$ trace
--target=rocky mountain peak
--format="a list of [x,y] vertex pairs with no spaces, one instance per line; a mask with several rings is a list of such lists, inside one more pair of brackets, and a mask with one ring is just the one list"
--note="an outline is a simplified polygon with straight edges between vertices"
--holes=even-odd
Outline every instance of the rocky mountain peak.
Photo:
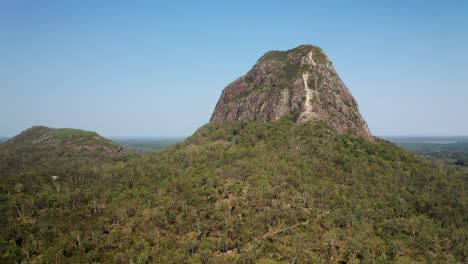
[[311,45],[303,45],[287,51],[271,51],[262,56],[250,71],[230,84],[224,89],[212,115],[210,122],[214,123],[233,122],[242,120],[257,122],[263,122],[276,120],[287,114],[293,115],[298,122],[324,121],[341,133],[350,132],[354,135],[370,139],[372,136],[363,117],[360,115],[357,103],[338,75],[331,61],[321,48]]

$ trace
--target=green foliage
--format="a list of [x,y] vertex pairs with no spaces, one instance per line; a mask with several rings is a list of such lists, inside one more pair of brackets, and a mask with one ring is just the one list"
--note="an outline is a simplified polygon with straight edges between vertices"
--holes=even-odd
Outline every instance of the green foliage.
[[25,131],[19,135],[0,145],[0,181],[5,181],[9,175],[19,176],[16,174],[30,174],[33,178],[39,175],[48,177],[65,175],[70,174],[69,171],[77,171],[97,167],[103,163],[120,160],[125,160],[130,156],[117,144],[100,136],[94,132],[75,129],[53,129],[41,126],[35,126]]
[[[347,135],[340,135],[323,123],[294,123],[294,116],[288,116],[276,122],[206,125],[185,141],[160,152],[121,160],[103,159],[91,166],[84,161],[86,157],[74,156],[50,167],[53,162],[7,165],[16,168],[1,175],[0,200],[0,262],[73,263],[85,262],[118,263],[320,263],[389,263],[466,263],[468,230],[466,185],[468,173],[465,167],[439,164],[417,157],[391,143],[377,139],[373,142]],[[50,175],[60,169],[62,177],[54,181]],[[21,154],[17,153],[7,163],[20,159]]]
[[271,61],[286,61],[287,59],[287,53],[283,51],[269,51],[258,60],[262,62]]
[[85,138],[89,139],[94,137],[98,137],[99,136],[96,132],[82,130],[78,129],[62,128],[60,129],[54,129],[50,131],[51,136],[54,136],[59,139],[68,139]]

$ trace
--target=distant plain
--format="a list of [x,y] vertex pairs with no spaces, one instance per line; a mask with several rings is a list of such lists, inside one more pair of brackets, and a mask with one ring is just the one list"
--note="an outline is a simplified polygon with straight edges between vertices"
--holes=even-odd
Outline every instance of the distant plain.
[[110,137],[110,139],[119,144],[124,148],[130,151],[133,151],[143,153],[153,152],[158,151],[169,146],[176,144],[184,140],[184,137]]

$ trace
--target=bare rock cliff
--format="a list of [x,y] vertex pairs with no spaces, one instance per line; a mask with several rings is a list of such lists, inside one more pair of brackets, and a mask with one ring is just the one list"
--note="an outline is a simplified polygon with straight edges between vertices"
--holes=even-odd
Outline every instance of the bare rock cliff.
[[271,51],[262,56],[248,73],[234,81],[224,89],[212,115],[210,122],[214,123],[233,122],[241,120],[260,122],[277,120],[287,113],[297,117],[297,122],[324,121],[341,133],[350,132],[354,135],[370,139],[372,136],[365,121],[359,112],[357,103],[348,89],[339,77],[332,63],[326,54],[318,47],[310,45],[303,45],[287,51]]

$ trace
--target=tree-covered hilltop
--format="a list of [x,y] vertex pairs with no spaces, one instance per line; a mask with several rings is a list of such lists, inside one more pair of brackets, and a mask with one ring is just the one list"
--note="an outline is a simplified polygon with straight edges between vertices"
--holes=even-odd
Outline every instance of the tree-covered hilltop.
[[[33,177],[35,171],[40,175],[48,165],[36,162],[21,168],[31,177],[19,177],[14,181],[2,181],[0,201],[0,262],[61,263],[286,263],[466,263],[468,254],[468,225],[466,185],[468,174],[466,168],[458,166],[443,166],[415,156],[391,143],[381,140],[370,141],[338,133],[323,123],[296,123],[287,117],[275,122],[257,123],[210,124],[203,127],[187,140],[161,152],[127,160],[103,163],[99,166],[83,166],[78,162],[75,170],[68,170],[66,177],[56,179]],[[12,161],[22,157],[11,156]]]
[[[124,159],[128,154],[121,146],[101,136],[94,132],[77,129],[64,128],[60,129],[49,128],[44,126],[35,126],[26,130],[2,144],[0,144],[0,171],[1,175],[19,172],[24,173],[30,168],[36,169],[41,168],[45,169],[49,172],[53,172],[55,169],[60,170],[65,166],[80,161],[88,166],[98,165],[103,162]],[[56,172],[61,174],[61,171]]]

